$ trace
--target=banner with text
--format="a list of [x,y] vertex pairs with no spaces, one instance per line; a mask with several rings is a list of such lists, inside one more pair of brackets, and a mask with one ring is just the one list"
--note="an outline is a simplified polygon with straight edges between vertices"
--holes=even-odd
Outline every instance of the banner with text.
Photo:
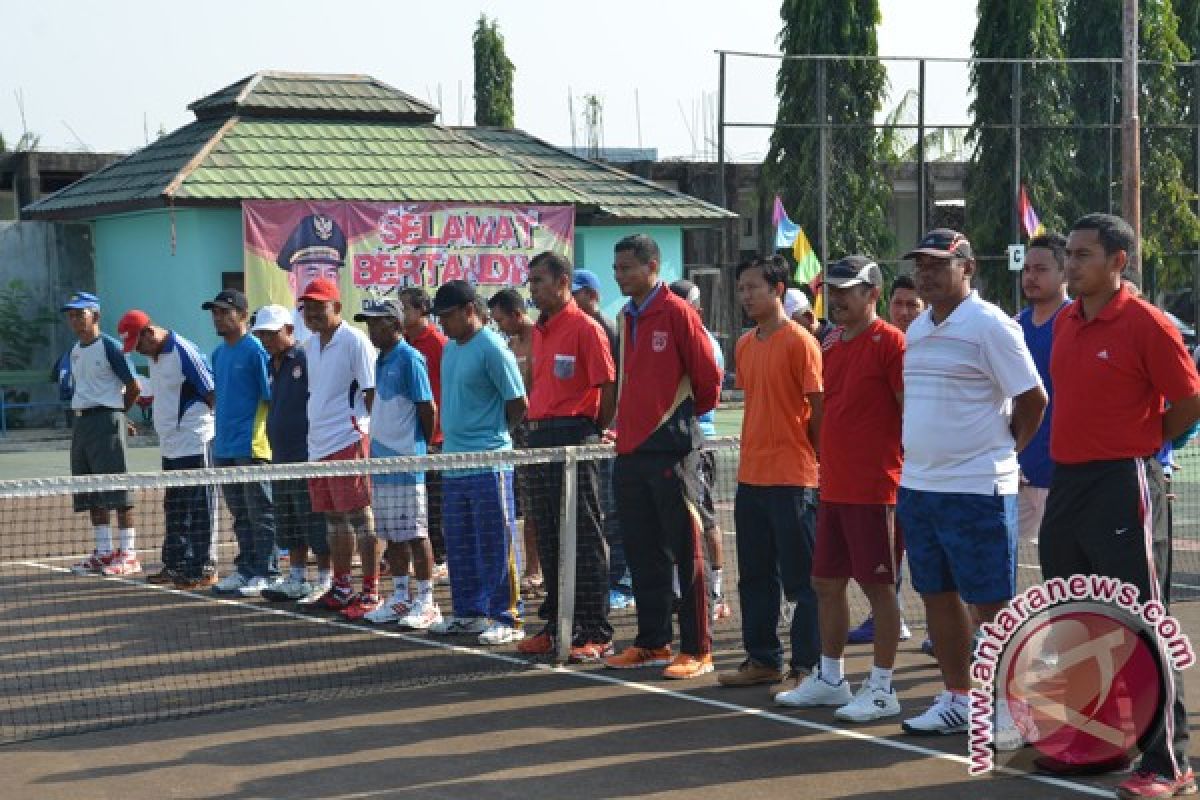
[[569,259],[573,257],[574,213],[573,206],[524,206],[497,204],[275,201],[253,201],[243,203],[246,292],[252,310],[272,302],[295,308],[296,300],[315,277],[326,276],[339,284],[345,316],[353,315],[369,297],[388,297],[409,286],[422,287],[432,295],[442,283],[459,278],[473,282],[484,297],[509,286],[527,294],[528,262],[538,253],[549,249]]

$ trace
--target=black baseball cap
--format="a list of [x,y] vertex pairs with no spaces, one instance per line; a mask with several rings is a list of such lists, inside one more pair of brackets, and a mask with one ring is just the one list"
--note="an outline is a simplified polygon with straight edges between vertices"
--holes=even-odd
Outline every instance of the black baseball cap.
[[669,286],[670,291],[693,307],[698,309],[701,299],[701,294],[699,289],[692,281],[685,279],[673,281]]
[[873,260],[861,255],[849,255],[835,262],[826,269],[825,279],[831,287],[844,288],[865,284],[874,287],[881,287],[883,282],[882,272],[877,264]]
[[915,248],[904,255],[903,259],[912,259],[921,254],[929,255],[934,257],[947,258],[973,259],[973,252],[970,242],[963,233],[947,228],[939,228],[928,231]]
[[466,280],[452,280],[440,286],[435,294],[432,311],[432,315],[441,315],[463,306],[474,303],[477,297],[476,289]]
[[246,296],[240,291],[233,289],[224,289],[216,295],[212,301],[208,301],[202,304],[202,310],[210,310],[214,308],[220,308],[244,311],[248,311],[248,304]]
[[381,298],[368,301],[361,312],[353,316],[355,322],[363,322],[371,318],[382,318],[403,319],[403,310],[398,300]]

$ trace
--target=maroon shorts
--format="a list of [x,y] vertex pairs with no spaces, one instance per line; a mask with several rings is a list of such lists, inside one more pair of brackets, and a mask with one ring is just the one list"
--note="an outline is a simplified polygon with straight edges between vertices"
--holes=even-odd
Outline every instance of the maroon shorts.
[[[360,475],[310,478],[308,482],[312,511],[317,512],[344,512],[358,510],[370,506],[371,500],[370,477],[364,473]],[[319,460],[323,462],[367,459],[366,439],[365,438]]]
[[828,579],[854,579],[860,584],[895,584],[904,550],[902,535],[895,521],[895,507],[890,505],[847,504],[820,501],[817,512],[816,537],[812,571],[813,577]]

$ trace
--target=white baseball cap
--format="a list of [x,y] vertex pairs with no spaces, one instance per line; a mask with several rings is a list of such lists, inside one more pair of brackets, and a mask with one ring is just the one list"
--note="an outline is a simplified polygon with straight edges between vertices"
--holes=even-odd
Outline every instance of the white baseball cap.
[[798,288],[791,288],[786,290],[785,294],[783,298],[783,303],[786,315],[790,318],[794,317],[797,313],[801,313],[811,311],[811,305],[806,294]]
[[281,305],[273,304],[260,308],[255,314],[252,331],[269,331],[273,332],[281,330],[286,325],[293,324],[292,313]]

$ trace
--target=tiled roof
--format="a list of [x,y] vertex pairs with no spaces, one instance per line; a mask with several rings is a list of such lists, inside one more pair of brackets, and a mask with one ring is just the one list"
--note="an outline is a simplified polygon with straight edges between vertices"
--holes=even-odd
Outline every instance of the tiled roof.
[[602,214],[623,220],[678,222],[714,221],[737,217],[733,212],[606,165],[577,156],[566,150],[552,145],[520,130],[464,127],[456,130],[523,164],[584,193],[600,210]]
[[198,120],[25,209],[35,218],[83,218],[168,205],[228,205],[255,199],[308,200],[424,201],[574,204],[581,217],[636,222],[709,223],[735,215],[725,210],[601,164],[579,158],[519,131],[447,128],[432,123],[434,109],[375,80],[356,76],[318,76],[259,73],[191,104]]
[[360,117],[412,122],[434,122],[438,112],[436,108],[369,76],[357,75],[326,75],[267,71],[257,73],[196,101],[187,107],[200,118],[238,114],[244,116],[268,116],[297,115],[311,118],[329,116],[341,119]]

